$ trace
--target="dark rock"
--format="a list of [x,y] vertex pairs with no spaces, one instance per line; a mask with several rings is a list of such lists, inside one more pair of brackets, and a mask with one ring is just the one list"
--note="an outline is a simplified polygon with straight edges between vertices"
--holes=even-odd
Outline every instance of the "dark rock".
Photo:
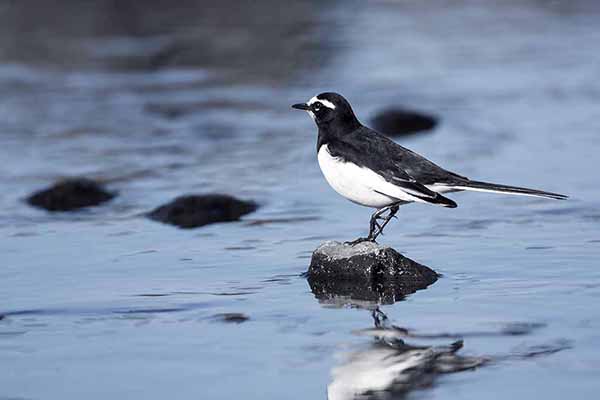
[[0,321],[4,319],[6,317],[4,315],[0,314]]
[[157,221],[174,225],[183,228],[193,228],[219,222],[229,222],[239,220],[241,216],[255,211],[258,207],[256,203],[237,199],[231,196],[219,194],[211,194],[209,195],[190,195],[178,197],[169,203],[159,207],[148,213],[148,217]]
[[372,127],[379,132],[389,136],[397,136],[406,135],[423,131],[427,131],[432,129],[436,126],[438,121],[436,117],[405,109],[388,109],[377,114],[371,121]]
[[333,242],[326,242],[313,252],[311,262],[307,275],[309,284],[314,294],[320,301],[329,303],[365,301],[380,304],[390,304],[417,290],[425,288],[436,281],[438,277],[437,273],[431,269],[403,256],[391,248],[382,246],[371,242],[363,242],[354,246]]
[[239,324],[245,322],[249,320],[249,317],[244,314],[240,313],[223,313],[221,314],[217,314],[213,316],[213,318],[219,321],[227,323],[234,323]]
[[116,195],[108,191],[100,184],[92,180],[84,178],[74,178],[58,182],[51,187],[35,193],[28,197],[26,200],[30,205],[52,211],[68,211],[75,210],[86,207],[95,206],[110,200]]

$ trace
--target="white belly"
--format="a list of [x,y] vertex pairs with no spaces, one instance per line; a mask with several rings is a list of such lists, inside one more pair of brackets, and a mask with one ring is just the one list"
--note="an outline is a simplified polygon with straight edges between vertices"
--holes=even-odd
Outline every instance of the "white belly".
[[329,152],[326,145],[322,145],[318,153],[318,161],[321,169],[329,185],[338,193],[353,202],[365,206],[379,208],[401,201],[413,202],[417,199],[402,191],[396,186],[386,182],[384,178],[372,171],[352,163],[346,162],[332,156]]

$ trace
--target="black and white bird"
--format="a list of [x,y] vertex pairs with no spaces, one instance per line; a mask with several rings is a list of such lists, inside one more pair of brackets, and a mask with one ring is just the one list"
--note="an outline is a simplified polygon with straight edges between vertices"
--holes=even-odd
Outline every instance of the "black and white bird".
[[566,199],[568,196],[533,189],[476,181],[444,169],[416,153],[399,145],[381,134],[361,124],[355,115],[349,102],[342,96],[336,93],[327,92],[319,94],[307,102],[291,105],[296,109],[307,111],[318,126],[317,154],[320,167],[330,186],[341,195],[355,203],[376,209],[371,217],[368,237],[350,242],[374,241],[397,212],[400,205],[413,202],[426,203],[451,208],[458,207],[454,201],[444,196],[445,193],[461,191],[477,191],[541,197],[555,199]]

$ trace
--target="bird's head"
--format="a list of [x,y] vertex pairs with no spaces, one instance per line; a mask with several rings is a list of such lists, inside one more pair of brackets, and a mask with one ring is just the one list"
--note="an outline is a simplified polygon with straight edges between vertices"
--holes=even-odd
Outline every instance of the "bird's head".
[[332,128],[338,130],[352,130],[357,128],[360,124],[355,115],[349,102],[342,96],[336,93],[330,92],[326,92],[315,96],[305,103],[292,104],[292,108],[307,111],[319,128]]

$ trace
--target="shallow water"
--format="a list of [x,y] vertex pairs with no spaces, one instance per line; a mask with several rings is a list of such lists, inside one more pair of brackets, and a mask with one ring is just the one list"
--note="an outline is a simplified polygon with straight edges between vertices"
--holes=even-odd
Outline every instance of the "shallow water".
[[[82,8],[65,0],[72,13],[55,12],[56,20],[32,12],[28,1],[0,9],[0,92],[0,182],[4,190],[0,200],[0,315],[0,398],[176,398],[326,399],[328,386],[349,357],[373,346],[373,338],[356,333],[374,326],[369,304],[341,299],[342,308],[315,298],[302,274],[307,268],[311,252],[324,240],[348,240],[366,232],[369,212],[338,197],[323,180],[315,158],[316,129],[308,117],[288,107],[327,89],[346,94],[365,123],[378,110],[399,104],[437,114],[442,120],[436,131],[397,140],[450,169],[473,178],[541,188],[573,196],[565,202],[472,193],[452,195],[460,206],[454,210],[416,205],[404,207],[381,241],[444,275],[435,285],[381,309],[394,324],[415,333],[405,341],[414,345],[446,345],[463,336],[462,355],[488,358],[493,361],[472,371],[441,375],[425,386],[407,391],[410,398],[442,399],[521,398],[591,398],[600,388],[600,269],[600,190],[595,172],[600,146],[600,51],[600,7],[594,2],[431,2],[419,5],[395,1],[279,4],[268,0],[255,7],[227,4],[197,11],[203,2],[192,1],[163,15],[150,7],[115,11],[103,1]],[[144,219],[140,214],[181,194],[217,191],[257,200],[263,207],[238,223],[213,225],[194,230],[181,230]],[[121,195],[107,205],[76,213],[50,214],[27,207],[21,199],[66,174],[100,178]],[[240,323],[223,322],[222,313],[242,313],[250,319]],[[124,15],[122,24],[102,24],[113,15]],[[24,19],[37,22],[35,31],[18,22]],[[132,30],[127,18],[141,16]]]

